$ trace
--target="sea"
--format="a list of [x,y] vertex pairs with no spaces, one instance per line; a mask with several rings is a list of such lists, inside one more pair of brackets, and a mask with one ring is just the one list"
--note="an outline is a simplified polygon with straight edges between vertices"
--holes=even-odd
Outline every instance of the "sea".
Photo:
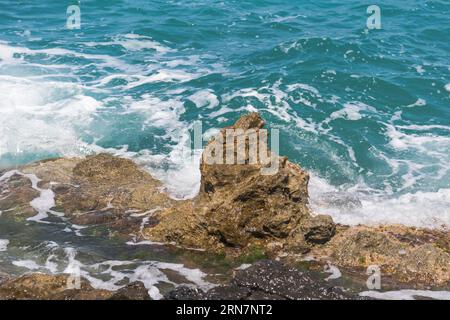
[[[64,1],[0,0],[0,167],[9,168],[48,158],[82,156],[105,152],[133,160],[163,182],[166,190],[176,199],[190,199],[198,194],[200,179],[198,157],[191,157],[185,151],[195,123],[201,121],[205,140],[221,128],[232,124],[242,115],[255,111],[260,113],[269,129],[279,129],[279,153],[310,172],[309,195],[313,212],[330,214],[337,223],[373,225],[391,223],[430,228],[449,228],[450,221],[450,4],[448,0],[375,1],[297,0],[166,0],[102,0]],[[169,281],[158,265],[168,260],[154,262],[155,251],[142,261],[142,250],[134,256],[117,260],[107,245],[93,245],[80,236],[75,246],[66,235],[53,238],[46,228],[58,228],[36,222],[21,227],[0,217],[0,257],[8,261],[9,270],[64,270],[51,256],[57,252],[73,263],[75,253],[103,257],[90,259],[90,269],[110,270],[110,280],[98,280],[100,288],[117,285],[127,272],[114,273],[115,267],[128,270],[128,278],[148,277],[146,284],[155,297],[159,297],[155,283]],[[176,258],[171,258],[170,268],[201,285],[208,285],[201,269],[189,269]],[[93,248],[103,247],[104,251],[92,253]],[[31,237],[27,228],[37,228]],[[122,249],[124,255],[131,254],[128,249]],[[38,252],[47,252],[44,259]]]

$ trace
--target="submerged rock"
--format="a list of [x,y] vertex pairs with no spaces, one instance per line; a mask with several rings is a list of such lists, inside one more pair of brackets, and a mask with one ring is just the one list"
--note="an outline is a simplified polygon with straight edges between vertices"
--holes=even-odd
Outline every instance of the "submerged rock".
[[[260,161],[254,163],[250,161],[250,134],[258,135],[264,124],[258,113],[251,113],[239,119],[233,127],[222,129],[222,136],[234,134],[229,141],[217,136],[208,143],[205,150],[214,150],[203,154],[200,168],[201,172],[201,185],[199,195],[193,201],[184,202],[158,214],[159,224],[145,230],[145,236],[153,240],[169,242],[174,241],[180,244],[213,250],[234,249],[244,249],[255,245],[270,248],[289,247],[293,250],[301,247],[303,251],[315,242],[325,242],[333,236],[334,224],[331,218],[317,218],[312,216],[308,207],[308,187],[309,175],[297,165],[290,162],[286,158],[277,156],[268,151],[268,156],[277,164],[278,170],[272,174],[263,174],[263,170],[268,166]],[[233,160],[238,158],[236,144],[239,138],[245,141],[245,151],[242,156],[242,164],[226,164],[226,155],[232,145]],[[206,158],[212,155],[217,158],[215,163]],[[224,154],[213,154],[221,149]],[[261,149],[257,157],[261,160]],[[309,233],[309,241],[304,237]],[[301,227],[308,225],[305,230]]]
[[108,300],[149,300],[151,299],[146,288],[142,282],[134,282],[116,291],[111,291],[100,289],[94,289],[86,279],[81,278],[78,288],[73,288],[72,280],[68,274],[53,275],[37,273],[23,275],[20,277],[8,280],[0,284],[0,300]]
[[357,294],[346,291],[342,288],[331,285],[323,280],[313,276],[312,272],[303,272],[296,269],[287,267],[280,262],[269,260],[262,260],[243,270],[237,270],[230,284],[214,288],[205,293],[185,287],[180,287],[166,295],[166,299],[173,299],[177,300],[192,299],[223,300],[221,299],[244,300],[272,300],[276,299],[289,300],[301,300],[324,299],[330,300],[339,299],[361,299]]

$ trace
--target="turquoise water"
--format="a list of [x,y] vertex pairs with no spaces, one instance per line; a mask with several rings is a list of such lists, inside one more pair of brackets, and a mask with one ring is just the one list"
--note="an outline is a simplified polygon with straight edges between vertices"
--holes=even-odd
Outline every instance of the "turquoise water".
[[[314,210],[332,214],[337,221],[348,223],[372,223],[395,222],[423,226],[450,225],[450,3],[446,1],[384,1],[380,3],[382,28],[378,30],[366,30],[368,1],[137,1],[115,0],[93,1],[0,1],[0,161],[2,165],[15,165],[55,156],[73,156],[105,151],[134,159],[163,181],[170,192],[177,198],[193,197],[198,189],[199,178],[198,165],[186,159],[182,147],[194,121],[200,119],[207,134],[234,121],[248,111],[258,110],[271,127],[280,129],[280,152],[311,172],[311,204]],[[81,29],[66,29],[66,8],[77,3],[81,11]]]

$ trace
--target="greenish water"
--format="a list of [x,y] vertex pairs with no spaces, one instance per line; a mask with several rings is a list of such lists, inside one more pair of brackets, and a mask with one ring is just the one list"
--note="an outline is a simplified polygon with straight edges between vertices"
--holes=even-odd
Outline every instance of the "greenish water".
[[[0,0],[0,165],[10,166],[55,156],[71,156],[106,151],[135,160],[164,182],[168,190],[177,198],[192,197],[197,193],[200,177],[197,163],[186,158],[182,148],[195,120],[201,120],[207,134],[232,123],[246,112],[258,110],[271,128],[280,129],[280,152],[311,172],[310,194],[313,210],[331,214],[336,221],[344,223],[399,223],[429,227],[450,226],[450,22],[450,3],[446,1],[384,1],[380,4],[382,29],[369,31],[366,26],[368,1],[143,1],[119,0],[75,1],[18,1]],[[66,8],[77,3],[81,11],[81,29],[66,29]]]

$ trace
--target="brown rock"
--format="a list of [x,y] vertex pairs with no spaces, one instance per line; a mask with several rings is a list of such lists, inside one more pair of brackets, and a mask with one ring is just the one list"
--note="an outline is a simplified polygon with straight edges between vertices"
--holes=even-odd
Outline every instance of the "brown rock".
[[[36,175],[40,179],[39,188],[51,188],[55,195],[56,206],[53,210],[61,212],[71,219],[73,223],[84,225],[100,224],[109,226],[116,233],[127,235],[138,232],[143,217],[133,217],[130,213],[143,213],[172,206],[174,202],[168,195],[161,191],[161,183],[153,178],[130,160],[120,158],[107,154],[100,154],[82,159],[78,158],[62,159],[52,159],[38,162],[19,168],[19,172]],[[37,214],[30,204],[33,199],[39,196],[39,192],[31,187],[31,182],[27,177],[17,174],[0,184],[0,192],[5,191],[4,196],[0,197],[0,211],[20,213],[25,216],[31,216]]]
[[331,217],[327,215],[319,215],[307,220],[302,226],[302,227],[306,241],[313,243],[323,244],[330,240],[334,236],[336,229],[336,227]]
[[[221,141],[216,137],[205,147],[214,150],[220,150],[217,144],[223,143],[223,164],[211,163],[207,157],[214,153],[203,155],[200,168],[202,175],[200,193],[194,201],[181,204],[158,214],[159,224],[145,231],[145,236],[160,241],[174,241],[180,244],[213,250],[224,248],[244,248],[254,245],[266,246],[281,239],[284,243],[298,245],[298,242],[305,242],[301,226],[311,218],[308,206],[308,195],[307,188],[309,177],[305,171],[285,158],[272,155],[278,163],[278,170],[275,174],[267,175],[262,174],[262,169],[268,166],[260,160],[262,156],[258,153],[259,162],[255,163],[250,161],[248,135],[246,141],[244,164],[225,164],[225,155],[227,151],[226,138]],[[310,239],[324,242],[332,236],[333,220],[324,218],[307,230],[311,234]],[[225,129],[253,129],[257,134],[265,123],[257,113],[252,113],[239,119],[234,126]],[[235,161],[237,152],[235,147],[234,153]],[[220,132],[225,135],[224,129]]]
[[33,188],[30,180],[22,175],[14,174],[8,179],[0,181],[0,210],[2,214],[22,216],[23,217],[27,217],[34,216],[38,212],[29,204],[33,199],[39,196],[39,192]]
[[[444,285],[450,282],[450,253],[440,246],[438,239],[449,242],[450,236],[449,232],[436,231],[434,241],[429,244],[429,234],[434,232],[430,230],[418,229],[400,226],[390,226],[374,227],[359,226],[347,228],[336,234],[333,239],[322,248],[314,249],[315,253],[339,266],[350,268],[360,268],[365,270],[369,265],[379,265],[382,274],[389,275],[402,282],[418,282],[431,285],[431,284]],[[412,238],[416,239],[414,243],[410,242]]]
[[116,291],[109,299],[112,300],[151,300],[147,290],[142,282],[134,282]]
[[113,293],[109,291],[93,289],[87,281],[82,278],[80,289],[68,289],[68,275],[51,275],[37,273],[33,274],[28,274],[5,282],[0,285],[0,300],[57,300],[84,300],[105,299],[110,297]]

